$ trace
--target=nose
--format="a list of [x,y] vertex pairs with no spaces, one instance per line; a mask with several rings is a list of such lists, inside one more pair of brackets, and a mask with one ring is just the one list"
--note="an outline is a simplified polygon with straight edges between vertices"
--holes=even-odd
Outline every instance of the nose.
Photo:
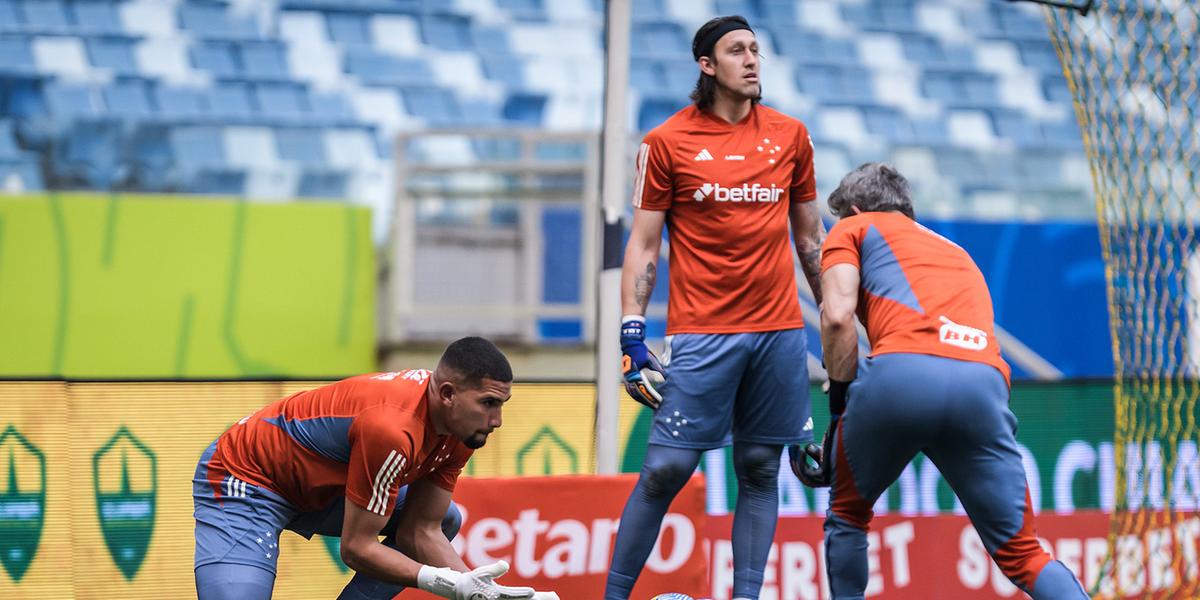
[[489,417],[489,426],[494,429],[501,427],[502,423],[502,418],[501,413],[498,409],[496,412]]

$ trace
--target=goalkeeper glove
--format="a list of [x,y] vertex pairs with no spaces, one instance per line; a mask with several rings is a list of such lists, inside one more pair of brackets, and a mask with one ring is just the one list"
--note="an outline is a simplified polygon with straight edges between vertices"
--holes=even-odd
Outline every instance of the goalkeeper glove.
[[627,392],[633,399],[654,410],[658,409],[661,404],[662,396],[655,388],[665,382],[665,373],[660,362],[645,344],[645,321],[642,316],[624,316],[621,330],[622,368],[624,375],[624,384]]
[[535,591],[528,587],[511,587],[498,585],[493,580],[506,573],[509,567],[506,562],[500,561],[463,573],[443,567],[422,566],[418,574],[418,588],[451,600],[507,600],[530,599],[535,598]]
[[799,445],[789,446],[789,462],[794,474],[805,485],[811,487],[827,487],[831,484],[832,474],[832,464],[836,459],[833,444],[840,417],[845,408],[849,382],[830,380],[828,390],[829,396],[830,420],[821,445],[808,443],[801,452]]

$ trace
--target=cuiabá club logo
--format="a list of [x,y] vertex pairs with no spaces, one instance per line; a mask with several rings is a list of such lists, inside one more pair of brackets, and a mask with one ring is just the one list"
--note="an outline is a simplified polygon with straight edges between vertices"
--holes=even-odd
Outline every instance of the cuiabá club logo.
[[46,496],[46,463],[44,453],[10,423],[0,435],[0,562],[13,581],[19,581],[26,573],[36,555],[44,523]]
[[107,548],[117,567],[126,579],[131,579],[136,575],[146,556],[155,525],[157,485],[156,457],[152,450],[122,425],[117,431],[93,456],[93,480],[99,523]]

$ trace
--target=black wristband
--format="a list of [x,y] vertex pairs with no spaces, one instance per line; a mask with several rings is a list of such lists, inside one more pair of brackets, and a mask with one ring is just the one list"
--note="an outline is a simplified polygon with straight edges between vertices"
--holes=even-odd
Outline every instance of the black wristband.
[[845,411],[847,394],[850,382],[839,381],[830,379],[829,384],[828,396],[829,408],[831,415],[839,415]]

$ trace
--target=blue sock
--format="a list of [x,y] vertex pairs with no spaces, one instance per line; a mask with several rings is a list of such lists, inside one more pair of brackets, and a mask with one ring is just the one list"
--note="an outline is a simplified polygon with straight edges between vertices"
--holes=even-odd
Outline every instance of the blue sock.
[[735,443],[733,450],[733,462],[738,481],[738,494],[731,536],[734,571],[733,597],[758,599],[764,576],[764,572],[775,531],[778,513],[778,475],[782,446],[766,445],[750,443]]
[[1085,599],[1089,597],[1085,592],[1073,573],[1057,560],[1053,560],[1045,565],[1036,579],[1031,595],[1036,600],[1079,599]]
[[632,589],[657,539],[662,520],[671,502],[695,470],[703,452],[699,450],[674,448],[651,444],[648,448],[638,482],[630,496],[622,514],[613,552],[605,593],[604,600],[628,600]]

